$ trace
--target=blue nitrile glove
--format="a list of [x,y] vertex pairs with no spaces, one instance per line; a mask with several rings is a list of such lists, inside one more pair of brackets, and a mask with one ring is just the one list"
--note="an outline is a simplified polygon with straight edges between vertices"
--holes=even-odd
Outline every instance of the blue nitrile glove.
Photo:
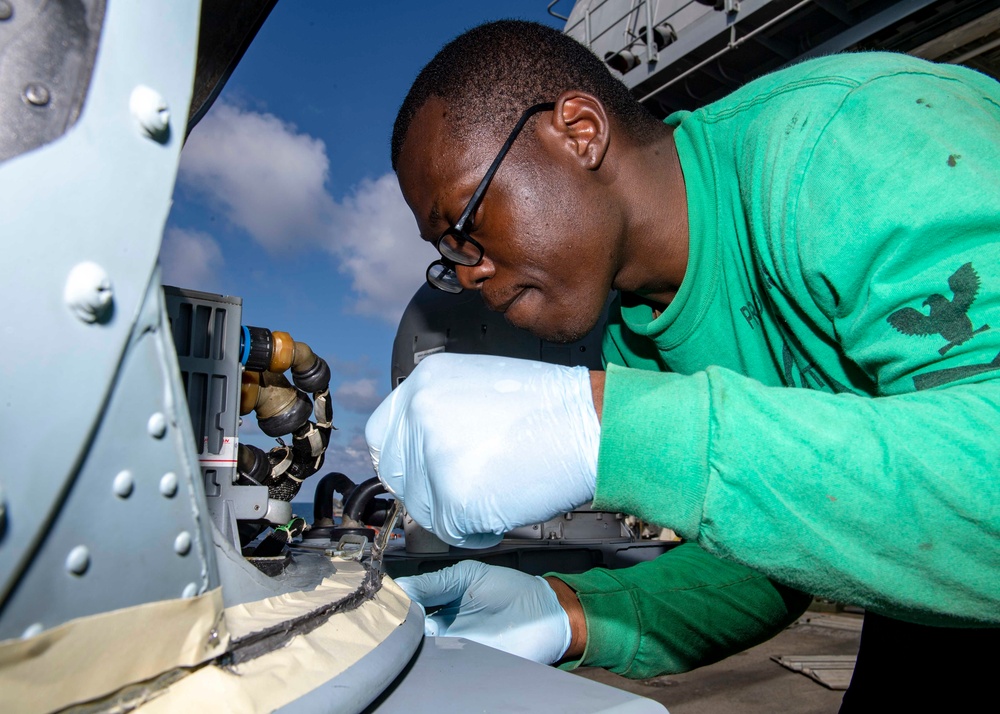
[[593,500],[601,426],[594,407],[588,369],[501,357],[442,353],[425,358],[410,376],[385,399],[367,422],[366,437],[376,471],[387,489],[403,501],[411,518],[449,544],[467,547],[488,547],[499,542],[503,533],[516,527],[543,521]]
[[411,598],[426,608],[445,606],[425,618],[425,635],[463,637],[544,664],[551,664],[561,659],[571,643],[571,630],[568,616],[560,604],[554,591],[542,577],[529,575],[513,569],[467,560],[437,572],[394,580]]

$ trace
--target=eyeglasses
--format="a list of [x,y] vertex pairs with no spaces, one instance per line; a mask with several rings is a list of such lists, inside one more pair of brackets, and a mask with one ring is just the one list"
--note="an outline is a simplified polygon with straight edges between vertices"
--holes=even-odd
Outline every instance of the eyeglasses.
[[482,246],[466,232],[465,225],[474,214],[499,166],[529,118],[540,111],[552,111],[556,105],[551,102],[535,104],[526,110],[521,116],[481,181],[455,224],[444,231],[434,244],[442,258],[431,263],[426,272],[426,278],[431,287],[451,293],[461,293],[463,288],[458,279],[455,267],[459,265],[470,267],[476,266],[482,261],[484,253]]

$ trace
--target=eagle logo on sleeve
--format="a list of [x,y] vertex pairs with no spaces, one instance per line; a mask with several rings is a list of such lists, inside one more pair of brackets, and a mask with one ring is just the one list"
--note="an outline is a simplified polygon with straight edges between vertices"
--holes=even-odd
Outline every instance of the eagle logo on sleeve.
[[921,305],[930,307],[929,316],[909,306],[891,313],[886,320],[900,333],[912,336],[939,335],[948,342],[938,350],[942,356],[952,348],[968,341],[976,334],[991,329],[987,323],[975,329],[967,313],[975,299],[980,287],[980,278],[970,262],[961,266],[948,279],[948,285],[953,295],[953,300],[948,300],[945,296],[936,293],[928,296]]

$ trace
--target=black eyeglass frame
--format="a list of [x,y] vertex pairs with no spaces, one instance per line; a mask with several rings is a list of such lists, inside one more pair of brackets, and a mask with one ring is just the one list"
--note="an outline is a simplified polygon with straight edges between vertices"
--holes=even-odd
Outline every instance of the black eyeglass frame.
[[[455,267],[459,265],[474,267],[482,261],[484,254],[482,246],[465,231],[465,225],[474,214],[500,165],[528,120],[536,113],[554,110],[555,102],[547,102],[534,105],[525,110],[520,117],[471,197],[456,223],[444,231],[433,244],[443,258],[434,261],[428,266],[425,276],[427,281],[433,288],[459,294],[463,289],[457,278]],[[445,243],[446,250],[442,250],[442,243],[450,234],[462,242],[470,244],[478,250],[478,256],[475,260],[456,251],[451,251]],[[441,266],[432,279],[431,273],[437,266]]]

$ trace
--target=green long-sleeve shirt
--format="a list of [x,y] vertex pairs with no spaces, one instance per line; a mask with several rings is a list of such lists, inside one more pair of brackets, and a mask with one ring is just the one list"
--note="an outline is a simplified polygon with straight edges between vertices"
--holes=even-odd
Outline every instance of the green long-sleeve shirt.
[[[628,512],[673,528],[692,543],[640,568],[562,577],[577,590],[588,619],[588,648],[583,661],[637,676],[692,667],[766,638],[793,617],[802,603],[753,571],[800,590],[852,603],[888,616],[932,625],[1000,625],[1000,84],[964,68],[930,64],[900,55],[873,53],[819,58],[762,78],[706,108],[670,116],[687,191],[690,233],[689,267],[676,298],[659,318],[640,299],[624,294],[606,330],[604,350],[608,365],[595,507]],[[674,591],[683,592],[681,616],[668,604]],[[683,583],[703,578],[693,594]]]

